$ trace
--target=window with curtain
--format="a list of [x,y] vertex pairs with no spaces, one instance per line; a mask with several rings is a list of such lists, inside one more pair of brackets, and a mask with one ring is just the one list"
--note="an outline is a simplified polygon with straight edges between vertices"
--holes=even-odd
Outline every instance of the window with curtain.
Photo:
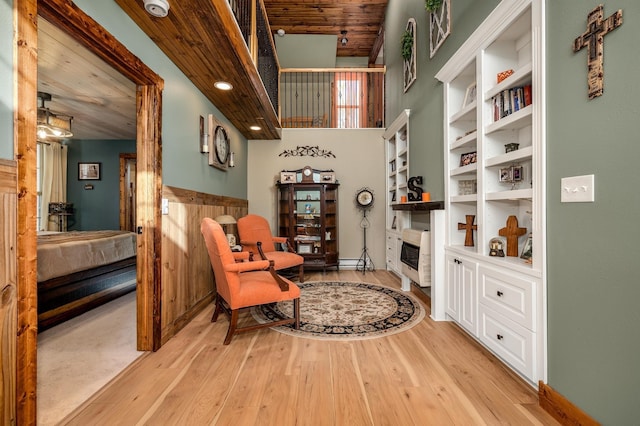
[[354,72],[337,72],[335,76],[333,95],[333,107],[332,126],[335,128],[358,128],[367,127],[367,104],[366,100],[367,86],[366,74]]
[[57,142],[38,142],[37,147],[37,191],[38,225],[37,229],[40,231],[56,231],[60,229],[58,222],[59,216],[49,216],[49,203],[54,202],[66,202],[67,198],[67,146],[61,144]]

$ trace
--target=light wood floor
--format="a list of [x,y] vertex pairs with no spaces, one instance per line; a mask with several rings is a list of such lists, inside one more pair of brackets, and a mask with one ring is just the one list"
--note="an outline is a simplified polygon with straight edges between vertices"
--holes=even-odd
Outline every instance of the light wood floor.
[[[453,324],[433,321],[427,316],[420,324],[405,332],[383,338],[348,342],[330,342],[292,337],[268,329],[236,335],[229,346],[222,346],[228,323],[224,315],[215,323],[210,323],[211,309],[207,308],[157,352],[144,355],[105,388],[68,417],[63,424],[86,425],[146,424],[153,425],[456,425],[510,424],[515,425],[554,425],[558,424],[538,406],[536,391],[513,374],[496,359]],[[309,281],[328,279],[377,283],[399,288],[399,279],[385,271],[368,272],[365,276],[355,271],[323,272],[307,273],[305,279]]]

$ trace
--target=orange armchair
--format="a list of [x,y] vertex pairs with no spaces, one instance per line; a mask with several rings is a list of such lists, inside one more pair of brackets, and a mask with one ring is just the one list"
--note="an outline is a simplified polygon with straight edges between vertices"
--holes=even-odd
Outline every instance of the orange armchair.
[[[204,218],[201,224],[201,229],[214,273],[217,292],[214,311],[211,321],[216,322],[220,312],[223,311],[231,318],[224,344],[228,346],[234,334],[262,328],[293,323],[295,328],[299,329],[299,305],[300,289],[291,281],[278,275],[273,268],[273,262],[268,260],[250,261],[241,261],[247,257],[247,253],[233,253],[230,248],[225,234],[220,225],[210,218]],[[278,302],[293,299],[294,309],[294,318],[287,318],[263,324],[256,324],[238,328],[237,325],[239,310],[248,307]]]
[[[237,227],[243,251],[258,252],[263,260],[273,260],[275,270],[280,271],[291,268],[299,267],[299,281],[304,283],[304,258],[296,253],[285,237],[272,236],[269,224],[266,219],[260,216],[251,214],[237,219]],[[274,243],[287,243],[288,251],[277,251]]]

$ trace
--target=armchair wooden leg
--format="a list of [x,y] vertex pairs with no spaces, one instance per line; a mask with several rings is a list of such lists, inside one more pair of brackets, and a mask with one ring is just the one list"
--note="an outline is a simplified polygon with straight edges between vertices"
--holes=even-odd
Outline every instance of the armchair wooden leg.
[[301,263],[299,270],[299,282],[302,283],[304,282],[304,268],[302,264]]
[[237,309],[233,309],[235,310],[231,310],[230,322],[228,330],[226,337],[224,341],[224,345],[229,345],[235,332],[237,327],[238,315],[239,310]]
[[222,310],[222,299],[219,294],[217,295],[216,295],[214,312],[211,319],[211,322],[216,322],[219,314]]
[[294,327],[297,331],[300,327],[300,313],[299,298],[297,298],[293,300],[294,310],[294,321],[295,319],[294,326]]

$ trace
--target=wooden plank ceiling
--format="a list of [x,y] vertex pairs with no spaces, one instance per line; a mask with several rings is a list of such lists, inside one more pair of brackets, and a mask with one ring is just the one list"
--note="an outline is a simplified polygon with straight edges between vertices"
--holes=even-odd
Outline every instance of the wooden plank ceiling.
[[[265,7],[273,33],[281,28],[288,34],[304,34],[337,35],[337,56],[342,57],[356,56],[361,57],[371,57],[372,51],[381,32],[388,0],[264,0]],[[345,46],[340,42],[343,30],[347,31],[346,36],[348,41]],[[373,63],[377,54],[376,50],[373,57]]]
[[[142,0],[114,0],[247,139],[279,139],[281,131],[277,113],[272,106],[233,16],[227,0],[171,0],[169,15],[165,18],[154,18],[145,12]],[[82,46],[44,22],[40,29],[39,81],[38,88],[53,95],[53,99],[47,106],[56,111],[74,116],[74,137],[85,139],[129,139],[135,137],[135,90],[129,81],[92,58],[86,58],[87,53]],[[264,0],[272,32],[282,29],[288,34],[336,34],[338,56],[369,56],[369,62],[374,63],[382,43],[381,28],[388,0]],[[212,86],[218,79],[233,83],[234,90],[227,92],[220,91]],[[342,29],[347,31],[348,44],[344,46],[339,42]],[[252,131],[250,125],[259,125],[263,130]]]

